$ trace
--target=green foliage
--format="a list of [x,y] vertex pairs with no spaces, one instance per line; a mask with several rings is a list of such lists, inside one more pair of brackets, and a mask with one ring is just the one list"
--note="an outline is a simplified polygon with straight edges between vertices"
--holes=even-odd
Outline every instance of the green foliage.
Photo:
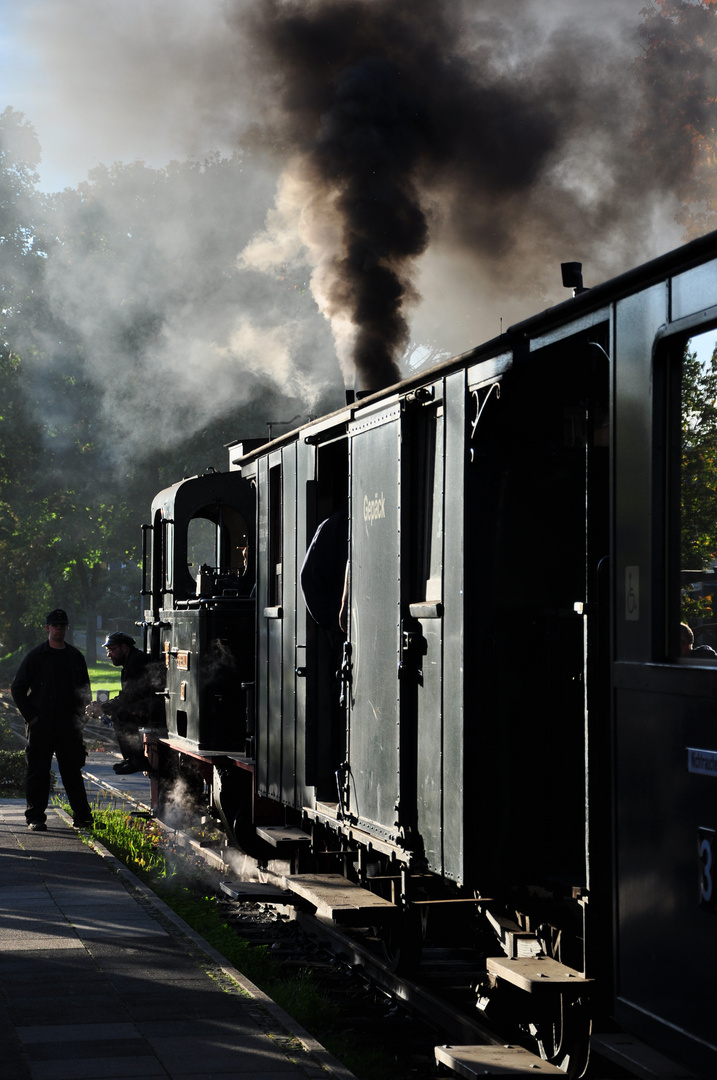
[[[20,748],[22,742],[13,732],[9,723],[8,713],[16,707],[6,702],[3,697],[0,702],[0,790],[6,796],[19,796],[24,794],[26,774],[26,757],[24,749]],[[51,772],[50,783],[50,791],[55,788],[55,774]]]
[[100,661],[93,665],[88,665],[88,669],[93,696],[95,695],[98,690],[109,690],[112,697],[121,690],[121,668],[106,662]]
[[[682,406],[681,491],[681,567],[688,570],[707,571],[717,556],[717,345],[707,362],[702,362],[687,344],[682,361]],[[683,594],[683,619],[690,624],[712,618],[712,599],[689,586]]]
[[717,348],[707,363],[701,364],[696,354],[686,349],[683,360],[682,401],[682,550],[690,555],[691,561],[684,564],[707,570],[717,553],[717,516],[713,512],[717,498]]
[[28,411],[19,346],[25,325],[43,322],[38,317],[38,287],[44,270],[47,248],[38,229],[43,204],[35,189],[38,181],[36,167],[41,156],[35,132],[22,115],[7,107],[0,115],[0,318],[0,548],[3,571],[3,589],[0,595],[0,653],[10,651],[29,641],[16,628],[24,623],[25,583],[31,583],[28,590],[43,592],[39,582],[47,582],[44,565],[33,567],[33,550],[25,529],[29,476],[36,464],[38,423]]
[[649,0],[642,12],[642,54],[635,64],[635,70],[645,92],[636,132],[638,147],[650,160],[661,183],[675,191],[683,206],[676,219],[685,226],[685,240],[700,235],[717,227],[717,101],[714,90],[717,73],[717,6],[714,0]]
[[[231,349],[238,311],[261,309],[265,323],[276,325],[274,307],[281,305],[284,323],[317,316],[312,299],[299,290],[279,288],[272,298],[258,275],[238,270],[237,254],[263,221],[271,192],[239,156],[173,163],[161,170],[138,163],[97,168],[78,188],[47,197],[37,191],[38,140],[21,115],[7,110],[0,117],[0,278],[3,303],[3,344],[0,353],[0,553],[5,583],[0,598],[0,656],[38,642],[46,609],[58,605],[68,610],[72,624],[88,627],[87,662],[92,663],[97,615],[133,623],[139,617],[139,533],[155,492],[181,477],[224,465],[222,446],[239,435],[266,434],[266,417],[299,415],[307,406],[284,396],[286,374],[272,383],[261,364],[249,371]],[[259,419],[250,401],[262,397]],[[313,341],[305,356],[318,354]]]
[[[39,144],[21,114],[6,109],[0,116],[0,278],[3,303],[0,366],[0,550],[5,579],[0,602],[0,653],[37,643],[48,606],[62,605],[75,623],[78,611],[92,628],[101,604],[109,617],[135,619],[138,611],[139,572],[136,568],[139,528],[149,496],[157,486],[156,474],[134,462],[118,468],[116,456],[108,452],[107,431],[100,418],[101,388],[89,376],[83,336],[53,301],[50,277],[68,253],[68,240],[62,233],[54,202],[36,191]],[[108,575],[108,563],[134,564],[134,574]],[[140,501],[127,496],[134,486]],[[91,658],[95,639],[89,636]]]
[[252,946],[226,923],[214,896],[203,894],[198,880],[190,886],[182,883],[177,874],[176,862],[168,860],[164,848],[166,838],[156,823],[123,810],[109,810],[93,807],[93,819],[103,844],[131,869],[139,874],[170,907],[251,981],[267,992],[301,1024],[314,1027],[330,1025],[333,1016],[331,1007],[316,986],[315,980],[309,971],[300,971],[298,976],[286,977],[266,946]]
[[18,741],[11,729],[8,720],[7,712],[4,707],[5,703],[2,702],[3,709],[0,712],[0,750],[16,750],[18,746]]
[[24,788],[26,769],[25,751],[19,748],[19,741],[12,731],[9,724],[4,700],[1,704],[0,719],[0,790],[5,794],[19,792]]
[[0,687],[9,687],[16,673],[25,654],[26,650],[23,648],[11,653],[0,659]]
[[265,992],[303,1026],[324,1038],[332,1027],[335,1020],[335,1010],[318,986],[314,974],[308,969],[301,969],[297,974],[287,977],[278,962],[272,957],[267,946],[252,946],[228,925],[217,905],[216,897],[209,895],[197,896],[195,891],[185,886],[164,887],[160,884],[156,891],[171,908],[252,982]]
[[26,772],[26,759],[24,751],[0,749],[0,788],[4,793],[22,791],[24,788]]
[[102,829],[102,842],[107,847],[131,868],[157,879],[165,879],[172,874],[161,848],[162,837],[160,829],[153,821],[134,817],[128,812],[116,810],[102,810],[93,808],[94,825]]
[[362,1080],[391,1080],[396,1074],[395,1062],[356,1033],[343,1030],[339,1011],[323,992],[316,974],[308,966],[288,974],[266,945],[256,946],[249,943],[225,920],[216,896],[207,893],[199,873],[180,871],[176,858],[166,856],[169,849],[166,836],[155,822],[121,809],[104,809],[93,805],[94,823],[101,843],[134,872],[178,915],[249,980],[260,988]]
[[198,895],[197,891],[187,886],[174,885],[170,888],[158,887],[157,892],[175,912],[250,980],[269,993],[282,981],[278,964],[272,957],[267,946],[253,946],[243,939],[228,924],[218,908],[216,898],[210,895]]

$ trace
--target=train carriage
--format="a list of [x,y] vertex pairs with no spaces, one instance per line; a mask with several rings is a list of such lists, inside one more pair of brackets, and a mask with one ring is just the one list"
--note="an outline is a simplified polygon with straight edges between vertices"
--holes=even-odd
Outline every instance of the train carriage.
[[[713,848],[717,817],[717,652],[682,649],[679,624],[691,621],[697,644],[710,642],[717,539],[714,352],[717,336],[717,233],[513,326],[493,341],[263,445],[242,442],[229,447],[229,472],[185,480],[157,496],[148,528],[144,593],[147,648],[167,666],[166,731],[146,732],[148,752],[159,768],[154,797],[160,805],[179,776],[209,804],[235,842],[265,858],[271,830],[290,826],[306,840],[295,849],[295,871],[339,865],[363,886],[386,890],[401,912],[401,933],[387,935],[387,949],[415,961],[423,920],[411,919],[415,899],[449,895],[470,901],[495,937],[493,954],[560,960],[582,981],[568,1002],[579,1019],[569,1053],[560,1048],[554,1014],[524,1012],[545,1056],[579,1076],[590,1015],[599,1030],[618,1024],[705,1078],[717,1072],[717,1042],[711,1016],[717,948]],[[489,959],[480,1002],[489,1009],[506,992],[505,968]],[[327,850],[348,856],[331,864]]]

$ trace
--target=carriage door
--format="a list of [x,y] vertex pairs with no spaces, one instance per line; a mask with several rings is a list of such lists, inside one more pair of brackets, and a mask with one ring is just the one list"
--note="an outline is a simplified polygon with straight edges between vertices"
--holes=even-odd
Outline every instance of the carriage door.
[[[439,386],[424,391],[425,398],[414,402],[406,418],[410,427],[410,479],[410,501],[403,518],[410,521],[410,581],[404,581],[404,604],[402,684],[404,727],[415,760],[411,771],[416,779],[415,801],[416,819],[414,825],[429,868],[438,874],[446,871],[446,812],[452,816],[447,839],[461,833],[460,808],[452,805],[453,798],[463,792],[460,746],[462,666],[460,643],[451,637],[454,626],[460,635],[462,577],[462,508],[454,504],[446,535],[444,516],[445,485],[444,408]],[[450,567],[451,611],[444,612],[444,564],[447,545],[449,557],[455,554],[451,545],[456,541],[461,547]],[[454,462],[452,498],[459,504],[464,490],[461,476],[463,449],[461,438],[460,461]],[[458,730],[446,731],[444,693],[449,692],[456,706],[447,722]],[[444,657],[444,639],[447,631],[455,646],[448,657]],[[407,730],[407,716],[415,714],[415,738]],[[450,870],[456,879],[460,879],[460,870],[449,857]],[[450,689],[444,688],[445,663],[449,663]],[[453,781],[447,791],[445,780],[447,764]],[[463,405],[463,380],[461,375],[459,393]],[[462,436],[463,409],[460,409],[460,430]],[[454,760],[453,751],[458,751],[459,760]],[[404,765],[409,752],[404,748]]]
[[347,770],[343,778],[342,805],[365,826],[385,836],[396,836],[398,831],[400,780],[400,736],[399,667],[401,660],[401,414],[399,403],[387,408],[384,402],[373,411],[369,409],[350,425],[350,606],[349,639],[351,672],[347,738]]

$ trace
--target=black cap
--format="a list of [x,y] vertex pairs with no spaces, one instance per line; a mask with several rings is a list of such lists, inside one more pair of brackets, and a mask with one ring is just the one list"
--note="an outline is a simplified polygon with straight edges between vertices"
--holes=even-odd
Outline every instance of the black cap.
[[46,619],[46,625],[69,624],[69,620],[66,612],[62,609],[54,609],[47,614]]
[[105,648],[109,646],[120,645],[135,646],[135,639],[123,632],[113,632],[107,636],[103,646]]

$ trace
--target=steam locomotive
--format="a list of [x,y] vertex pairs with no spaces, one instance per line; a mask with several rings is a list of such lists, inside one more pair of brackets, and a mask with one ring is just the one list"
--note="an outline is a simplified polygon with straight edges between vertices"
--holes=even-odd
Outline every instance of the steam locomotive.
[[563,264],[572,299],[518,324],[488,343],[268,442],[231,444],[228,471],[188,478],[156,495],[144,534],[143,606],[146,649],[166,670],[165,727],[145,731],[157,812],[181,779],[223,824],[232,843],[264,859],[284,851],[294,875],[343,873],[362,893],[381,896],[392,913],[380,926],[386,952],[397,966],[417,964],[425,928],[447,899],[470,910],[485,961],[475,1003],[489,1014],[509,1003],[545,1058],[575,1077],[584,1071],[590,1026],[604,1051],[626,1033],[702,1077],[717,1076],[717,1029],[714,1018],[717,960],[717,655],[681,645],[680,623],[689,623],[698,643],[710,636],[717,486],[713,486],[709,375],[717,337],[717,232],[590,290],[582,288],[578,264]]

